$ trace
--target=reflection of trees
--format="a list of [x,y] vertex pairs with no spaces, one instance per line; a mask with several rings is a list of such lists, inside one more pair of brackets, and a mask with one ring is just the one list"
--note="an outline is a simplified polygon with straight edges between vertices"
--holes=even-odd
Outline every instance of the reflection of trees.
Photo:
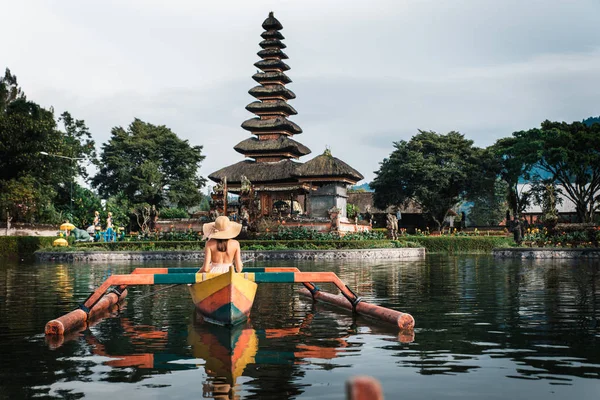
[[[478,366],[481,358],[509,358],[522,367],[515,367],[515,376],[538,378],[559,375],[586,377],[598,372],[594,365],[600,361],[600,353],[594,345],[597,323],[597,303],[598,265],[581,260],[572,268],[569,261],[526,262],[494,260],[489,257],[461,257],[447,260],[429,260],[430,268],[413,267],[415,279],[423,279],[413,294],[415,298],[403,308],[416,315],[418,356],[399,355],[403,357],[401,364],[415,367],[425,374],[465,372]],[[441,262],[443,268],[435,268],[436,262]],[[425,269],[426,275],[418,276]],[[575,362],[574,357],[582,359]]]

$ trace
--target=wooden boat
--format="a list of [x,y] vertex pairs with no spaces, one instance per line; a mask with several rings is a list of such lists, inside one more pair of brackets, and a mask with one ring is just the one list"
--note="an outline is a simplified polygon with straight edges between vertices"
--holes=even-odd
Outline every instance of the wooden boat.
[[[137,268],[130,274],[109,276],[87,299],[74,310],[56,319],[49,321],[45,327],[45,335],[61,335],[79,328],[93,320],[94,316],[110,308],[127,296],[127,287],[133,285],[170,285],[189,284],[193,301],[197,310],[210,322],[231,326],[247,319],[253,303],[258,283],[300,283],[306,287],[301,292],[315,301],[327,303],[349,310],[354,313],[394,324],[401,330],[413,331],[414,327],[414,318],[409,314],[365,302],[332,272],[302,272],[292,267],[245,268],[242,273],[235,273],[232,267],[228,273],[219,274],[211,273],[197,273],[195,268]],[[330,283],[336,286],[342,295],[333,295],[320,290],[315,283]]]
[[251,310],[258,285],[247,278],[247,274],[243,274],[235,273],[232,266],[228,272],[220,274],[205,280],[208,274],[204,274],[203,278],[200,282],[188,285],[192,298],[193,302],[198,312],[208,321],[217,324],[230,326],[235,325],[247,319]]

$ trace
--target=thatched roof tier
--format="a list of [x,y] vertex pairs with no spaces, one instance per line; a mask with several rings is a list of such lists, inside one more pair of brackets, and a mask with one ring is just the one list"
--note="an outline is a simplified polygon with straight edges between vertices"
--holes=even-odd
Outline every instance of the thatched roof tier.
[[341,160],[332,156],[327,150],[325,153],[310,160],[297,168],[294,175],[301,178],[322,178],[334,181],[338,180],[349,181],[355,183],[363,179],[364,176]]
[[285,84],[293,82],[285,73],[278,71],[270,71],[268,72],[258,72],[251,77],[257,82],[263,84],[270,82],[279,82]]
[[276,59],[269,59],[265,60],[262,60],[255,63],[254,66],[264,71],[271,70],[286,71],[290,69],[290,67],[286,64],[280,60]]
[[263,59],[268,58],[288,59],[289,57],[279,49],[269,48],[270,49],[265,49],[261,50],[256,54]]
[[280,98],[282,97],[288,100],[296,98],[295,94],[290,90],[286,88],[283,85],[275,84],[274,85],[260,86],[255,86],[247,92],[254,97],[258,99],[271,98]]
[[228,184],[240,184],[243,175],[254,184],[275,183],[288,183],[298,185],[298,182],[292,175],[300,164],[288,159],[275,162],[257,162],[250,160],[245,160],[223,168],[209,175],[208,178],[215,182],[221,182],[226,176]]
[[246,106],[246,110],[256,114],[283,113],[287,115],[296,115],[297,111],[290,105],[286,101],[280,100],[266,102],[256,101],[251,103]]
[[312,153],[310,149],[298,142],[286,136],[282,136],[275,140],[261,140],[253,137],[245,140],[237,144],[234,148],[236,151],[245,155],[252,157],[253,154],[262,154],[275,152],[280,153],[291,153],[299,157],[305,155]]
[[281,40],[285,39],[284,37],[279,31],[275,30],[267,30],[261,34],[261,37],[264,39],[276,39]]
[[273,12],[270,12],[268,18],[264,21],[262,25],[263,29],[268,30],[279,30],[283,29],[283,27],[281,23],[275,18]]
[[259,46],[264,49],[269,48],[276,48],[283,49],[287,47],[284,43],[277,39],[265,39],[259,43]]
[[302,129],[296,124],[283,117],[278,117],[274,118],[268,119],[263,120],[259,118],[254,118],[244,121],[241,126],[244,129],[251,132],[262,132],[283,131],[288,132],[292,134],[298,134],[302,133]]
[[[305,194],[311,190],[312,186],[307,183],[296,183],[292,184],[259,184],[253,185],[255,191],[262,192],[288,192],[286,193],[295,192]],[[241,188],[239,184],[231,185],[228,180],[228,193],[241,193]]]

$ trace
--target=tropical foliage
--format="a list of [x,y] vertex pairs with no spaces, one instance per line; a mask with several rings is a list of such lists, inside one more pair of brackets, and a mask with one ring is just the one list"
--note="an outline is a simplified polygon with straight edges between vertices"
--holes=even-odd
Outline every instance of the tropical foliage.
[[[545,179],[549,182],[560,186],[564,196],[575,204],[577,215],[579,222],[592,222],[599,203],[600,183],[600,124],[593,124],[589,125],[579,122],[572,123],[544,121],[539,128],[522,131],[514,132],[512,138],[507,139],[501,144],[499,153],[504,157],[505,166],[509,163],[514,163],[519,166],[521,172],[512,173],[512,182],[519,175],[534,181],[541,181]],[[541,171],[550,177],[544,179],[539,172],[530,177],[527,171]]]
[[136,119],[126,129],[119,127],[113,128],[110,140],[102,146],[102,152],[100,158],[100,171],[92,180],[93,186],[97,188],[101,196],[110,197],[122,192],[131,204],[141,204],[145,203],[160,209],[168,203],[182,207],[188,207],[198,205],[201,199],[200,191],[206,181],[197,174],[204,156],[201,154],[202,146],[191,146],[187,140],[180,139],[168,127],[155,125]]
[[376,207],[384,209],[391,205],[399,206],[412,199],[419,203],[425,212],[437,226],[439,231],[448,211],[458,203],[461,198],[488,190],[493,187],[499,169],[495,160],[489,152],[473,146],[473,142],[456,131],[443,135],[428,131],[421,131],[409,141],[394,142],[394,150],[389,157],[383,160],[374,180],[370,185],[375,190],[374,201]]
[[62,195],[66,191],[70,191],[71,186],[78,176],[86,177],[85,165],[95,159],[94,142],[83,121],[75,119],[66,111],[56,120],[52,109],[48,110],[33,102],[28,100],[18,84],[17,77],[6,68],[4,77],[0,77],[0,212],[3,218],[11,217],[13,221],[34,222],[55,222],[59,219],[72,219],[70,212],[70,198]]

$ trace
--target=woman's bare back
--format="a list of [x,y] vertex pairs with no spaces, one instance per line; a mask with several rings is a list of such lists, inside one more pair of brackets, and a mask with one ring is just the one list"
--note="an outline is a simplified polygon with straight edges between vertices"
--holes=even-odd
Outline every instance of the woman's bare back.
[[239,243],[237,240],[229,239],[226,244],[226,251],[222,252],[217,249],[217,240],[211,239],[207,241],[205,248],[205,258],[203,268],[199,271],[204,272],[210,272],[210,264],[218,264],[235,265],[236,271],[241,272],[243,267],[241,259],[241,252]]

